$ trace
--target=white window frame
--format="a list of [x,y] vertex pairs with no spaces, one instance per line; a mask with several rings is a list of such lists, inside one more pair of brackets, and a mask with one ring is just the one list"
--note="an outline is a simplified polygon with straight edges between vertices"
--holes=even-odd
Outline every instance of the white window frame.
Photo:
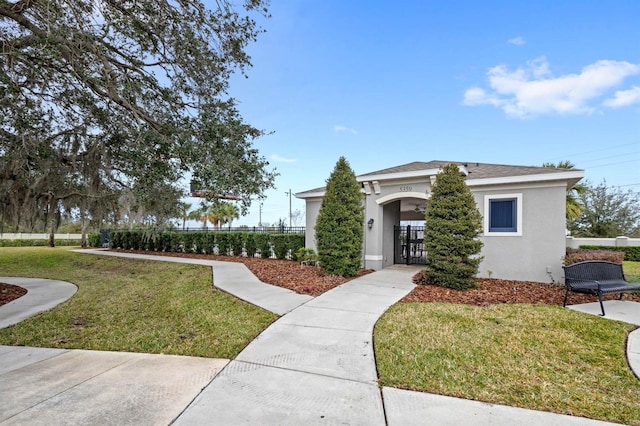
[[[483,217],[484,227],[484,236],[506,236],[517,237],[522,236],[523,198],[522,193],[513,193],[509,194],[493,194],[484,196],[484,213]],[[516,232],[491,232],[489,227],[490,201],[494,200],[511,199],[516,198]]]

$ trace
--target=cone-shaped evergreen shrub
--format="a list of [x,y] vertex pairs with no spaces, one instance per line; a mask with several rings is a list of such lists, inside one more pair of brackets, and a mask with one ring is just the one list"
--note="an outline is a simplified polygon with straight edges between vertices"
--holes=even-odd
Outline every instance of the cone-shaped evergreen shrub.
[[482,228],[482,218],[471,192],[467,186],[464,178],[461,174],[457,165],[449,164],[443,168],[442,173],[438,174],[432,190],[432,197],[427,205],[426,216],[425,247],[428,253],[427,260],[428,271],[427,278],[428,283],[459,290],[476,287],[475,278],[477,274],[479,265],[482,259],[479,255],[483,243],[477,238]]
[[344,157],[340,157],[327,182],[326,190],[316,222],[315,231],[319,262],[328,273],[344,276],[354,276],[361,267],[361,262],[363,238],[363,222],[364,218],[363,205],[363,197],[361,193],[361,187],[348,163]]

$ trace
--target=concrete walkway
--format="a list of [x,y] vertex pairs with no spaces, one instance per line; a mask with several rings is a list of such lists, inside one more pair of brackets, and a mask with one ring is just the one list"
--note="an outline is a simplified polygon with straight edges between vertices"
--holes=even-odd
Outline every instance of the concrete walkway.
[[391,305],[408,293],[415,286],[410,282],[415,269],[387,269],[359,278],[327,292],[286,315],[267,329],[232,361],[212,382],[177,421],[177,425],[209,424],[346,424],[385,425],[384,411],[378,386],[372,338],[373,326],[380,315]]
[[25,319],[43,311],[48,310],[69,299],[76,293],[77,287],[73,284],[67,282],[54,280],[35,278],[0,277],[0,282],[19,286],[24,288],[28,291],[26,295],[0,307],[0,328],[4,328],[16,324]]
[[[252,293],[253,285],[273,287],[253,279],[248,281],[243,268],[218,269],[229,263],[213,262],[216,285],[226,287],[229,292],[240,290],[244,300],[289,312],[268,328],[230,363],[225,360],[87,351],[0,347],[0,380],[3,384],[0,396],[8,404],[0,404],[0,424],[104,423],[131,424],[181,424],[356,424],[371,425],[452,424],[531,425],[545,423],[550,425],[607,424],[586,419],[389,388],[379,389],[372,342],[373,326],[383,312],[412,289],[411,277],[416,270],[404,268],[390,268],[353,280],[314,299],[307,298],[306,303],[277,290],[288,302],[283,305],[275,302],[270,291]],[[640,336],[636,330],[629,339],[630,361],[640,363]],[[167,261],[166,257],[126,255],[132,257]],[[625,305],[625,312],[638,311],[636,305]],[[168,258],[183,263],[194,263],[181,258]],[[99,251],[104,255],[121,255]],[[235,284],[226,286],[226,279]],[[0,319],[5,316],[0,307]]]
[[0,346],[0,425],[7,425],[150,425],[169,425],[229,361],[225,360],[179,356],[132,353]]

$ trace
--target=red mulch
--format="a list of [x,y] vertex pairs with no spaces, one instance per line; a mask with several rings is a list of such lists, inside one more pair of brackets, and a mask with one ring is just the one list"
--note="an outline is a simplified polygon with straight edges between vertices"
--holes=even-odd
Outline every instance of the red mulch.
[[[533,282],[492,279],[478,279],[477,282],[480,288],[463,291],[459,291],[432,285],[419,285],[402,300],[406,302],[442,302],[466,304],[481,306],[509,303],[562,305],[565,292],[565,286]],[[596,296],[574,293],[570,293],[568,303],[570,305],[598,301]],[[627,293],[622,297],[626,300],[640,301],[640,297],[632,294]],[[619,298],[617,294],[603,296],[604,300]]]
[[21,297],[27,293],[27,290],[21,287],[4,283],[0,283],[0,306],[10,302]]
[[[510,303],[562,305],[565,290],[564,286],[532,282],[491,279],[478,279],[479,288],[465,291],[459,291],[431,285],[419,285],[402,300],[406,302],[444,302],[487,306],[493,304]],[[349,278],[326,274],[323,269],[312,266],[302,266],[296,262],[284,260],[249,258],[179,253],[149,252],[143,251],[126,251],[135,253],[206,259],[220,261],[243,262],[261,281],[289,289],[297,293],[317,296],[332,288],[349,281]],[[0,306],[27,293],[19,287],[0,283]],[[569,298],[569,304],[587,303],[597,301],[596,296],[572,293]],[[640,295],[626,294],[623,299],[640,302]],[[359,276],[372,272],[372,270],[361,270]],[[608,295],[606,299],[617,298],[619,295]]]
[[[297,262],[285,260],[252,258],[229,256],[210,255],[186,253],[158,252],[123,250],[112,250],[122,252],[175,257],[192,258],[220,261],[244,263],[247,267],[260,281],[292,290],[296,293],[317,296],[352,279],[326,273],[323,269],[313,266],[302,266]],[[358,276],[373,272],[372,270],[361,270]]]

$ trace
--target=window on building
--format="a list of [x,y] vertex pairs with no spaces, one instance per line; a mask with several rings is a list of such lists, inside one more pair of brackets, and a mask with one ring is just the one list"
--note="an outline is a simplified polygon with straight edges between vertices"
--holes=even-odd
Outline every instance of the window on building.
[[497,195],[485,196],[485,207],[484,222],[485,235],[506,235],[513,236],[522,234],[522,194],[506,194],[504,195]]

